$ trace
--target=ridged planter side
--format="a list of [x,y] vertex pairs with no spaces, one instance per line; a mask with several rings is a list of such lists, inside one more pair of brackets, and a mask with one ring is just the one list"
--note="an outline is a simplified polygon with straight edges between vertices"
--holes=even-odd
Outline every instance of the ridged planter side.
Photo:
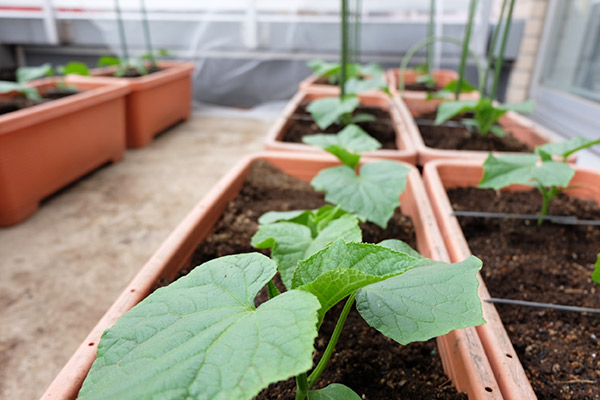
[[[413,143],[417,151],[417,161],[418,165],[423,165],[430,161],[442,159],[454,159],[458,158],[478,160],[482,161],[491,153],[487,151],[457,150],[437,149],[426,146],[414,118],[425,112],[433,112],[438,106],[430,101],[423,100],[418,100],[419,105],[415,108],[411,109],[409,103],[405,102],[398,96],[394,96],[394,102],[401,115],[404,120],[404,124]],[[500,120],[500,125],[506,130],[511,132],[517,139],[533,148],[540,145],[554,141],[546,130],[537,124],[526,118],[514,112],[507,112]],[[573,164],[576,160],[576,156],[571,156],[568,161]],[[498,155],[505,154],[516,154],[508,152],[493,152]]]
[[[476,186],[483,174],[482,161],[468,160],[438,160],[426,164],[424,168],[424,181],[440,228],[447,248],[452,261],[462,260],[471,253],[457,218],[451,215],[453,210],[446,193],[446,189],[461,187]],[[494,305],[490,303],[484,302],[484,317],[488,323],[476,328],[505,399],[518,400],[536,398],[523,368],[515,352]],[[576,173],[570,184],[574,188],[566,190],[567,194],[574,195],[584,199],[592,199],[600,204],[600,172],[576,167]],[[480,288],[480,298],[485,299],[491,297],[482,281]],[[530,189],[532,188],[515,185],[508,190]]]
[[129,86],[131,91],[126,100],[127,126],[127,148],[134,148],[144,147],[151,142],[156,135],[178,122],[189,119],[191,114],[192,84],[192,73],[195,66],[191,63],[185,62],[161,61],[157,65],[164,70],[149,75],[135,78],[118,78],[110,76],[115,73],[116,67],[99,68],[91,71],[92,75],[105,77],[126,82]]
[[[375,93],[371,95],[360,95],[361,104],[368,106],[378,107],[389,112],[396,132],[396,145],[399,150],[383,149],[377,150],[373,152],[365,153],[365,156],[380,159],[392,159],[406,162],[414,165],[417,158],[416,150],[409,138],[406,129],[406,121],[403,119],[391,100],[387,95]],[[296,143],[284,142],[282,139],[287,128],[294,123],[292,116],[297,108],[303,103],[325,97],[331,97],[330,95],[319,93],[307,93],[300,91],[292,98],[285,108],[281,116],[270,129],[265,140],[265,146],[267,150],[280,151],[309,152],[307,153],[325,153],[322,149],[301,143]]]
[[[104,330],[112,326],[120,316],[146,297],[160,278],[173,278],[179,270],[189,262],[195,249],[209,234],[231,200],[238,194],[254,160],[264,160],[291,175],[306,181],[310,180],[323,168],[340,165],[336,158],[320,155],[267,152],[244,158],[225,175],[179,225],[124,290],[81,345],[43,395],[42,399],[75,399],[78,392],[95,358],[97,345]],[[500,392],[474,327],[454,331],[438,340],[441,355],[445,369],[459,390],[469,392],[469,399],[501,399]],[[407,181],[407,189],[401,196],[402,212],[412,217],[417,235],[418,248],[424,255],[439,260],[448,260],[447,254],[419,174],[413,166]]]
[[[75,85],[81,92],[70,96],[9,113],[0,116],[0,226],[8,226],[16,224],[34,213],[38,208],[41,200],[82,176],[108,162],[116,162],[123,157],[125,149],[125,97],[129,90],[128,85],[111,80],[69,76],[65,78],[66,85]],[[42,92],[55,86],[59,78],[48,78],[28,83]]]

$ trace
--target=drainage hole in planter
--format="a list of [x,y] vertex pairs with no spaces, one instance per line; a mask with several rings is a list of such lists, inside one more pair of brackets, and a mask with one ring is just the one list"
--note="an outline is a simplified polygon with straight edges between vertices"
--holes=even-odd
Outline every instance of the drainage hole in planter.
[[90,346],[94,346],[95,343],[93,342],[91,342],[87,345]]
[[135,292],[135,289],[131,289],[130,291],[131,293]]
[[488,387],[485,387],[485,390],[488,392],[492,392],[493,391],[492,388]]
[[506,355],[508,358],[512,358],[514,357],[510,354],[506,354]]

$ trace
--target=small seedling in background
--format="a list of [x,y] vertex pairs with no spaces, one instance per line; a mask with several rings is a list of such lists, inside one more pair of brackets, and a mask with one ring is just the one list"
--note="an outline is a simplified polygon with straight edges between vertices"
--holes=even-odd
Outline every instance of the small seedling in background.
[[23,94],[26,97],[31,100],[38,100],[42,98],[39,92],[36,88],[28,86],[22,83],[13,82],[7,81],[0,81],[0,93],[6,94],[8,93],[15,92]]
[[[462,101],[458,100],[464,78],[465,65],[473,20],[478,0],[471,0],[469,15],[469,20],[463,44],[459,74],[459,83],[455,88],[455,101],[444,102],[439,106],[435,124],[441,124],[458,115],[466,113],[473,113],[473,118],[463,118],[462,122],[471,130],[485,136],[489,132],[502,138],[506,133],[498,123],[499,119],[510,110],[523,113],[532,113],[534,105],[532,101],[515,104],[507,104],[495,105],[493,101],[496,94],[508,36],[510,29],[515,0],[503,0],[501,13],[493,36],[488,55],[488,63],[485,76],[481,81],[480,92],[481,96],[480,100],[474,100]],[[510,3],[504,27],[500,50],[494,65],[494,74],[491,92],[487,94],[487,78],[492,65],[492,61],[499,30],[502,24],[505,8]]]
[[[359,94],[367,91],[380,90],[389,93],[384,71],[379,64],[370,64],[363,66],[353,63],[348,63],[346,67],[346,72],[345,76],[346,82],[344,86],[346,94]],[[320,60],[310,60],[308,65],[316,76],[326,79],[331,84],[340,86],[342,77],[340,63],[331,63]]]
[[[54,68],[50,63],[46,63],[39,66],[27,67],[21,67],[17,69],[16,74],[18,82],[23,83],[27,81],[58,75],[63,77],[70,74],[85,76],[89,76],[90,75],[88,67],[83,62],[72,61],[64,65],[59,65]],[[74,86],[68,86],[63,78],[56,81],[56,88],[60,91],[71,91],[78,89]]]
[[[490,153],[483,166],[484,170],[484,175],[479,183],[478,187],[498,190],[514,184],[533,186],[539,190],[543,198],[542,208],[540,213],[543,217],[547,215],[550,202],[557,194],[568,188],[569,184],[575,173],[574,169],[566,163],[567,158],[575,152],[595,145],[600,144],[600,139],[592,140],[579,137],[568,141],[548,144],[540,146],[535,149],[536,154],[523,154],[509,155],[497,157]],[[562,157],[562,162],[554,161],[553,156]],[[538,225],[543,224],[543,219],[539,219]]]

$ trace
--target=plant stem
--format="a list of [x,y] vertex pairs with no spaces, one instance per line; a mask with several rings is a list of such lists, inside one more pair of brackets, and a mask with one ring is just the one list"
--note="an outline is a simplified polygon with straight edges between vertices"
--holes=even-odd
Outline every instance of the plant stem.
[[[549,189],[545,187],[540,185],[538,189],[541,193],[543,198],[543,202],[540,214],[543,216],[548,216],[549,205],[552,199],[562,190],[555,186],[554,186]],[[538,219],[538,226],[542,225],[544,221],[543,219]]]
[[304,400],[306,397],[308,393],[309,387],[310,387],[307,381],[307,377],[306,373],[299,374],[296,378],[297,389],[295,399],[298,400]]
[[504,15],[506,6],[508,0],[503,0],[500,15],[496,26],[494,30],[492,38],[490,44],[485,72],[483,80],[479,90],[482,96],[485,96],[487,93],[488,79],[490,68],[491,70],[492,61],[498,36]]
[[[430,0],[429,19],[427,34],[428,37],[434,37],[435,8],[436,0]],[[427,74],[431,74],[433,67],[433,59],[434,43],[430,41],[427,46],[427,57],[426,61],[427,69]]]
[[345,85],[347,77],[348,49],[348,7],[347,0],[341,0],[341,66],[340,89],[340,98],[344,98],[345,94]]
[[268,293],[269,299],[271,299],[279,295],[280,293],[279,291],[272,280],[268,282]]
[[309,387],[312,387],[325,369],[332,355],[348,315],[354,303],[356,295],[354,291],[348,298],[336,325],[336,326],[323,355],[318,364],[308,378],[308,383]]
[[455,100],[458,100],[461,92],[461,88],[464,77],[466,62],[469,46],[471,34],[475,11],[477,6],[477,0],[470,0],[469,13],[468,22],[466,28],[465,36],[463,40],[463,46],[459,70],[459,78],[456,86],[455,95]]
[[115,10],[117,18],[118,28],[121,44],[123,56],[126,63],[129,58],[128,50],[127,46],[124,26],[120,9],[119,0],[115,0]]
[[511,1],[506,19],[500,50],[495,62],[494,78],[491,92],[490,93],[490,99],[494,100],[497,90],[501,69],[503,63],[505,50],[509,32],[512,20],[512,16],[515,2],[515,0],[509,0]]
[[148,18],[146,9],[145,4],[145,0],[140,0],[140,8],[142,16],[142,20],[146,45],[149,59],[152,67],[156,67],[157,66],[153,48],[151,41],[151,38]]

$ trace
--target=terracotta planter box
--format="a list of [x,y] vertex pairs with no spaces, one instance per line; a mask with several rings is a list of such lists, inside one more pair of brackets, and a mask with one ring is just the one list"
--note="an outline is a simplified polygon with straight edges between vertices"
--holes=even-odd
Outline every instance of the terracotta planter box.
[[192,74],[194,67],[193,63],[166,61],[162,61],[158,63],[162,71],[135,78],[118,78],[112,77],[117,68],[113,67],[94,69],[90,73],[95,76],[103,76],[125,82],[129,85],[131,91],[126,100],[127,128],[127,148],[137,148],[145,146],[151,142],[155,136],[169,127],[179,122],[190,118],[191,110],[192,82]]
[[[458,158],[479,160],[483,161],[489,155],[490,151],[457,150],[439,149],[426,146],[414,118],[422,114],[435,111],[439,103],[422,99],[418,100],[414,99],[413,104],[418,103],[415,108],[411,108],[410,103],[402,100],[399,96],[394,96],[394,102],[404,120],[404,125],[407,129],[411,140],[414,144],[417,151],[417,161],[418,165],[423,165],[429,161],[441,159],[454,159]],[[511,132],[515,138],[533,148],[546,143],[554,141],[547,130],[525,117],[510,111],[500,118],[500,125],[506,130]],[[573,164],[576,160],[576,156],[571,156],[568,161]],[[512,154],[508,152],[493,152],[496,154]]]
[[[123,157],[125,149],[125,115],[124,111],[125,97],[129,90],[128,85],[111,80],[69,76],[65,80],[68,85],[75,85],[81,93],[5,114],[0,116],[0,226],[8,226],[18,223],[36,211],[41,200],[80,177],[108,162],[116,162]],[[47,78],[29,83],[43,92],[55,86],[57,78]]]
[[[424,179],[427,190],[450,257],[453,262],[472,255],[457,218],[451,215],[453,210],[446,193],[446,189],[458,187],[476,186],[483,174],[482,163],[474,160],[439,160],[427,164],[424,168]],[[535,399],[536,397],[515,352],[494,305],[483,301],[484,317],[488,324],[476,327],[505,399]],[[584,199],[591,199],[600,203],[600,172],[576,167],[576,173],[570,184],[574,188],[564,191],[568,194],[574,195]],[[484,299],[490,297],[483,281],[480,287],[480,297]],[[516,185],[509,190],[530,190],[530,187]]]
[[[120,295],[68,362],[44,394],[42,399],[74,399],[95,358],[97,344],[104,330],[112,326],[119,317],[147,296],[160,278],[172,279],[180,268],[190,262],[194,250],[209,234],[229,203],[238,193],[253,161],[264,160],[291,175],[306,181],[314,177],[319,170],[340,164],[334,157],[306,154],[295,154],[270,152],[247,157],[231,169],[179,225]],[[501,399],[500,392],[474,327],[454,331],[438,339],[440,351],[445,369],[459,390],[469,392],[469,399]],[[402,212],[412,217],[416,232],[419,251],[425,255],[438,260],[447,260],[448,258],[421,180],[417,169],[412,167],[407,182],[407,189],[401,196]]]
[[[406,131],[406,122],[393,104],[392,100],[385,94],[375,94],[369,95],[363,95],[359,96],[362,105],[378,107],[389,112],[396,132],[396,145],[399,150],[383,149],[377,150],[373,152],[365,153],[365,156],[383,159],[392,159],[406,162],[414,165],[417,158],[416,150],[409,138]],[[305,152],[326,154],[323,150],[319,148],[301,143],[284,142],[282,139],[287,128],[294,123],[292,116],[297,108],[302,104],[316,99],[332,96],[321,93],[307,93],[300,91],[288,103],[281,116],[274,124],[269,131],[265,143],[266,150]]]
[[[336,96],[340,94],[339,86],[335,85],[328,84],[323,82],[321,78],[313,74],[308,77],[299,83],[299,90],[305,92],[310,93],[321,94],[331,96]],[[383,94],[383,92],[378,90],[373,90],[371,91],[364,92],[360,95],[374,95]]]

